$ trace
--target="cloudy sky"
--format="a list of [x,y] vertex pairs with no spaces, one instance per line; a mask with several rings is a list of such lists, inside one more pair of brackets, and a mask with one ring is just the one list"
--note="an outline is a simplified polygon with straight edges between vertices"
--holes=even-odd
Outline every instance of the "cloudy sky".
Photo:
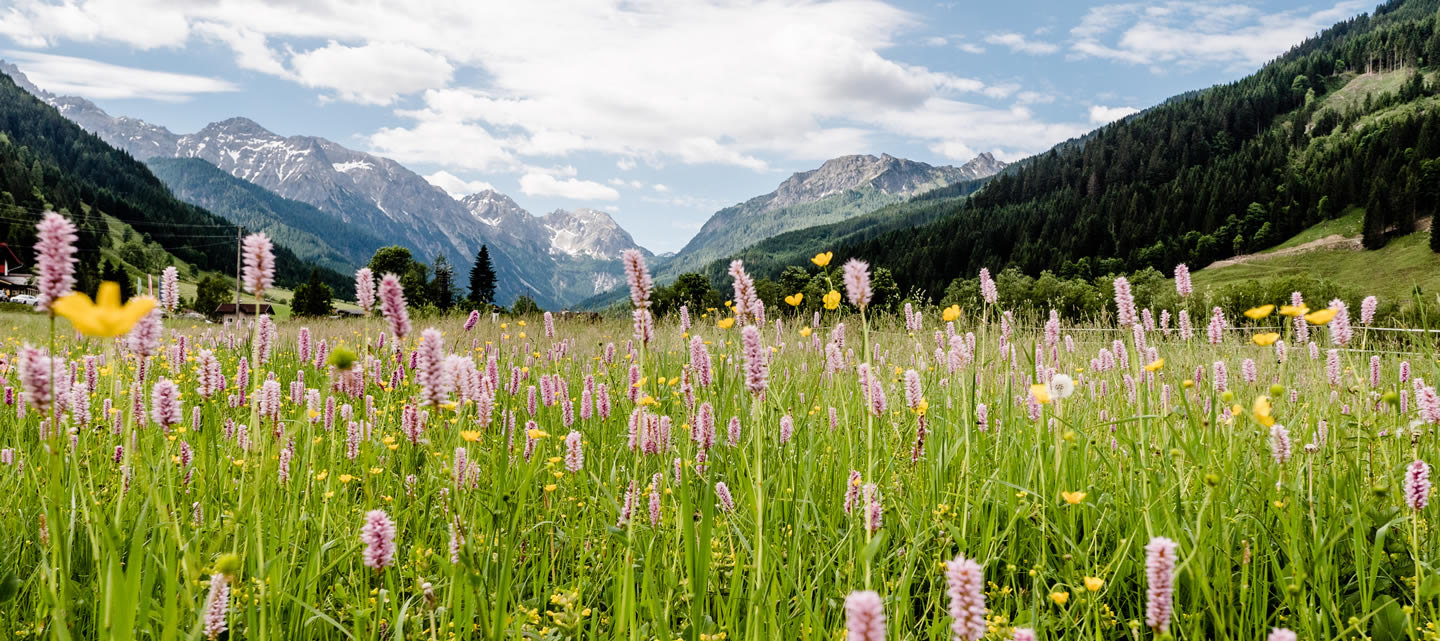
[[1182,0],[1118,3],[1048,0],[969,1],[835,0],[0,0],[0,56],[19,65],[36,84],[55,93],[87,96],[112,114],[139,117],[185,134],[230,116],[248,116],[281,135],[317,135],[399,160],[455,195],[493,186],[535,213],[584,206],[610,211],[642,244],[657,251],[677,250],[714,210],[773,189],[783,178],[841,154],[884,152],[937,164],[961,164],[983,151],[1013,161],[1184,91],[1237,79],[1322,28],[1368,9],[1371,3],[1352,0]]

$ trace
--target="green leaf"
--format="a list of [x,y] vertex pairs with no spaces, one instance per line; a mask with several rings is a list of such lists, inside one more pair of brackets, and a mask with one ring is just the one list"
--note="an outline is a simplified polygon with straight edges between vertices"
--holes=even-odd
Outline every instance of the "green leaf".
[[6,602],[14,598],[18,595],[22,584],[17,575],[12,571],[5,574],[4,578],[0,578],[0,603]]
[[1406,638],[1405,614],[1399,604],[1392,599],[1376,613],[1371,624],[1371,633],[1372,641],[1400,641]]

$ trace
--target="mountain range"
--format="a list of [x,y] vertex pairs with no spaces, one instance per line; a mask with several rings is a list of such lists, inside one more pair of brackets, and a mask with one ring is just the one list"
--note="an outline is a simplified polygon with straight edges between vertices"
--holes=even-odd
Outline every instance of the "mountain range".
[[749,246],[782,233],[851,219],[929,191],[957,183],[986,178],[1003,170],[1007,165],[986,152],[960,167],[936,166],[883,154],[842,156],[825,162],[817,169],[796,173],[781,183],[774,191],[718,211],[701,228],[694,238],[660,269],[659,274],[664,280],[687,271],[694,271],[713,261],[729,256]]
[[[622,283],[620,252],[638,247],[632,236],[603,211],[585,208],[533,215],[500,191],[486,190],[457,199],[399,163],[314,136],[280,136],[248,118],[236,117],[210,124],[193,134],[179,134],[139,119],[111,115],[84,97],[52,95],[29,82],[17,67],[0,61],[0,69],[31,93],[86,130],[148,164],[178,197],[252,229],[264,230],[294,248],[301,258],[342,272],[362,265],[379,245],[401,244],[426,263],[442,255],[464,276],[481,244],[489,244],[497,275],[497,301],[505,305],[523,293],[546,307],[566,306],[604,292]],[[817,169],[794,174],[773,191],[716,212],[680,252],[656,260],[657,277],[663,281],[781,233],[851,219],[933,189],[992,175],[1007,166],[986,152],[962,167],[934,166],[885,154],[844,156],[827,161]]]

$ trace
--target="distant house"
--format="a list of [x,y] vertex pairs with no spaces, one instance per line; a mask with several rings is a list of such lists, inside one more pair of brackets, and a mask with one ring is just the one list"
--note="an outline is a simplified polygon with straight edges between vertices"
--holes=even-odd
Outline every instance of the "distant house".
[[38,289],[33,275],[22,271],[24,265],[6,243],[0,242],[0,293],[8,297],[23,294],[38,295]]
[[213,314],[225,321],[236,320],[242,316],[247,317],[252,319],[260,314],[273,315],[274,311],[272,305],[268,304],[259,304],[257,312],[257,305],[253,303],[246,303],[238,306],[232,303],[225,303],[218,306]]

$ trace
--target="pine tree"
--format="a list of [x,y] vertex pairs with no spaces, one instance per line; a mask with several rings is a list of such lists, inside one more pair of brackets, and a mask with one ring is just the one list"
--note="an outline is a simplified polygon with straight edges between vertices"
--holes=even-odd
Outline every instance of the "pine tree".
[[1431,232],[1430,237],[1430,248],[1433,252],[1440,253],[1440,230],[1436,230],[1440,225],[1436,225],[1432,217],[1430,229]]
[[298,317],[321,317],[330,315],[333,311],[332,290],[321,281],[318,269],[312,269],[309,281],[295,289],[291,303],[292,314]]
[[496,275],[491,262],[487,246],[483,244],[477,255],[475,263],[470,273],[470,293],[469,300],[476,305],[494,304],[496,281]]
[[1390,215],[1390,207],[1387,196],[1387,188],[1382,180],[1374,183],[1367,204],[1362,226],[1362,244],[1367,249],[1379,249],[1387,243],[1385,233]]
[[453,307],[455,299],[453,277],[453,269],[444,255],[438,255],[434,262],[434,277],[430,284],[431,301],[442,310],[448,310]]

